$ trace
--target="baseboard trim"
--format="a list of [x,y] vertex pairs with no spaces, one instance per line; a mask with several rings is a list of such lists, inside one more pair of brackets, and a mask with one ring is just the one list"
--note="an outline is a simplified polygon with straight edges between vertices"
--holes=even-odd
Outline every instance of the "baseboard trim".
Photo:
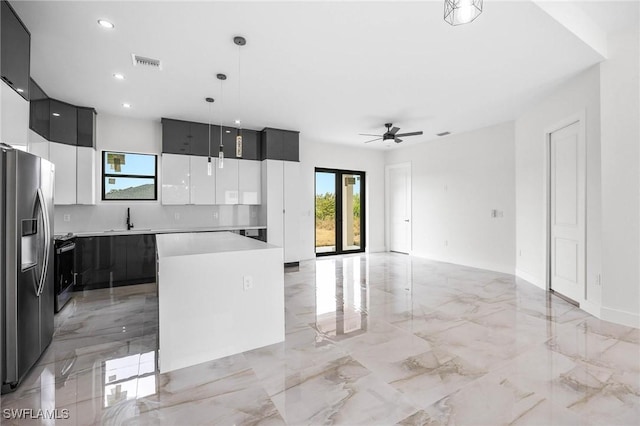
[[600,318],[604,320],[640,329],[640,314],[610,308],[606,307],[601,307],[601,314]]
[[520,269],[516,269],[515,272],[516,277],[520,278],[528,282],[533,285],[546,291],[546,283],[529,273]]
[[602,309],[601,305],[585,300],[580,302],[580,308],[586,312],[598,318],[602,319]]
[[458,259],[454,259],[446,258],[430,254],[431,253],[425,253],[410,251],[409,254],[413,256],[440,262],[450,263],[463,266],[503,273],[511,275],[515,274],[514,273],[514,268],[503,265],[496,264],[485,262],[462,262]]

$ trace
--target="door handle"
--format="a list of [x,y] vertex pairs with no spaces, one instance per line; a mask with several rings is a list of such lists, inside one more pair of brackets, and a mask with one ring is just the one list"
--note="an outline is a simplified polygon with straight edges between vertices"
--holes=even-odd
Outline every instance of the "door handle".
[[43,194],[41,188],[38,188],[37,193],[37,198],[40,205],[43,217],[45,240],[44,246],[43,263],[39,285],[36,294],[38,297],[42,294],[48,271],[51,244],[50,239],[51,238],[50,231],[50,224],[47,204]]
[[409,219],[405,219],[404,222],[410,222],[410,220]]

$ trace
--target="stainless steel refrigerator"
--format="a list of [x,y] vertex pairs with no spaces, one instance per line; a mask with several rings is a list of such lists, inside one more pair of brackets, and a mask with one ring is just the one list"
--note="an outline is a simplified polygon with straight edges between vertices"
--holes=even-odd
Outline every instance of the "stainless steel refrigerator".
[[54,164],[34,155],[0,144],[0,259],[1,263],[0,320],[0,340],[2,345],[0,355],[2,393],[12,392],[16,388],[40,357],[52,340],[54,326],[53,225]]

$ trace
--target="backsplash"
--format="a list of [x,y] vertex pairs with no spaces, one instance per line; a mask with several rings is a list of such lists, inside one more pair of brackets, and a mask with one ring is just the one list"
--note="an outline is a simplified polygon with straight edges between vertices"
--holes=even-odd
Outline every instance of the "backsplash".
[[154,203],[144,204],[124,203],[110,204],[102,203],[97,205],[55,206],[54,234],[64,234],[70,232],[90,232],[126,228],[126,220],[127,208],[131,208],[131,220],[134,225],[134,229],[172,229],[223,226],[259,226],[260,206],[247,205],[183,206],[167,206]]

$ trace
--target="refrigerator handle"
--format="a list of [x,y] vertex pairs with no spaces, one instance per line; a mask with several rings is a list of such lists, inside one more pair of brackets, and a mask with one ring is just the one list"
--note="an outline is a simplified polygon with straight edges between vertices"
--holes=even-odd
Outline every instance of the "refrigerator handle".
[[37,194],[43,216],[45,239],[43,265],[41,271],[41,275],[39,285],[37,291],[38,298],[42,293],[46,281],[48,270],[51,245],[51,234],[48,209],[46,201],[42,192],[41,188],[38,187]]

